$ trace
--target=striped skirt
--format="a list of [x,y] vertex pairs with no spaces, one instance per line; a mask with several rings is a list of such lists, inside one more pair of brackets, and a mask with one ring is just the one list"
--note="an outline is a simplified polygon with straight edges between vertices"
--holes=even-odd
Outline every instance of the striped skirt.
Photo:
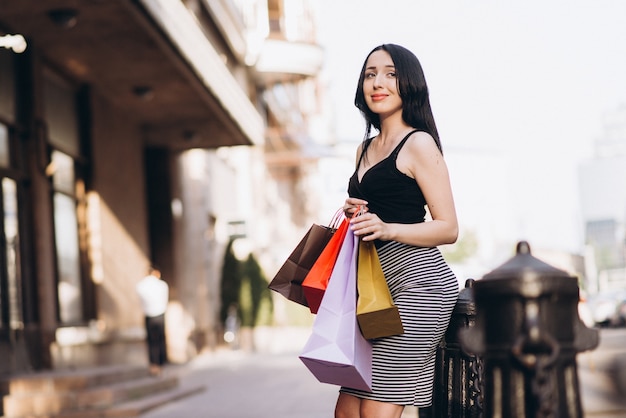
[[372,379],[372,391],[369,392],[343,387],[339,391],[362,398],[402,405],[413,405],[419,407],[426,407],[432,404],[432,395],[436,349],[448,325],[459,291],[458,281],[443,258],[438,248],[417,247],[391,241],[378,249],[379,258],[394,302],[398,307],[404,328],[405,334],[372,340],[373,350]]

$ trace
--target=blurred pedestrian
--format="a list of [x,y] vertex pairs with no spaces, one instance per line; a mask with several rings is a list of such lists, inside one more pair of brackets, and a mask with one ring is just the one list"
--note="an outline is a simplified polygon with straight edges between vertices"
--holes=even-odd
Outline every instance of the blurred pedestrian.
[[[373,49],[364,61],[356,91],[355,104],[364,116],[366,124],[364,139],[356,152],[356,169],[349,182],[344,211],[349,218],[359,207],[365,208],[365,213],[350,220],[354,233],[365,241],[374,241],[394,302],[398,306],[405,330],[404,334],[372,340],[373,351],[372,392],[342,387],[336,405],[335,418],[400,418],[406,405],[424,408],[431,406],[436,348],[448,325],[459,290],[457,279],[443,258],[437,246],[454,243],[458,235],[458,224],[447,167],[443,157],[441,144],[429,101],[428,89],[420,62],[412,52],[398,45],[384,44]],[[426,222],[427,206],[431,219]]]
[[165,333],[165,315],[169,298],[169,288],[166,282],[161,279],[161,272],[157,269],[151,268],[146,276],[136,284],[136,290],[139,296],[145,319],[145,325],[147,340],[148,354],[151,374],[156,375],[160,375],[162,365],[167,362],[166,336]]

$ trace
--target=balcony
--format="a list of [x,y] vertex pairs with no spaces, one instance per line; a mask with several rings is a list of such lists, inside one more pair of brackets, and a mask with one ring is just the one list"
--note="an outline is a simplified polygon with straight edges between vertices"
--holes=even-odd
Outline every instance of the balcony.
[[317,75],[321,69],[323,62],[323,49],[318,45],[302,42],[295,42],[279,39],[268,38],[264,41],[255,64],[254,69],[259,81],[265,85],[270,85],[281,82],[292,82]]

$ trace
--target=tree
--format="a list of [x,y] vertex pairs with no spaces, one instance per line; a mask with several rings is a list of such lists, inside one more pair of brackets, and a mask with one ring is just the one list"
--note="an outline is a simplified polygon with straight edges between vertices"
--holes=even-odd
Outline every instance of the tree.
[[229,307],[234,304],[240,310],[239,302],[240,296],[242,277],[242,271],[241,263],[236,257],[233,250],[233,240],[230,240],[225,251],[221,276],[221,297],[220,318],[223,325],[228,315]]
[[222,270],[221,285],[221,299],[220,318],[223,324],[227,317],[230,306],[236,306],[238,316],[241,320],[241,326],[253,327],[257,325],[271,325],[273,316],[273,303],[272,296],[268,287],[268,281],[254,255],[250,254],[245,262],[238,260],[233,250],[233,239],[226,246]]
[[267,286],[268,282],[261,268],[254,255],[250,254],[243,265],[243,273],[241,290],[240,295],[240,302],[242,317],[242,325],[252,327],[263,324],[264,325],[271,324],[273,306],[270,291]]
[[479,246],[476,234],[470,230],[460,237],[456,244],[452,248],[446,247],[443,252],[443,254],[446,260],[451,263],[463,263],[476,254]]

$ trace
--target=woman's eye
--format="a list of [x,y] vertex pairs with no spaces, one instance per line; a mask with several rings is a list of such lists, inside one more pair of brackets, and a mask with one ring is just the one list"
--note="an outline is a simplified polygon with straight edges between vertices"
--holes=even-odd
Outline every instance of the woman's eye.
[[366,73],[365,76],[365,78],[373,78],[377,75],[374,73]]
[[388,73],[388,76],[392,78],[395,78],[396,77],[396,73],[395,72],[392,72]]

